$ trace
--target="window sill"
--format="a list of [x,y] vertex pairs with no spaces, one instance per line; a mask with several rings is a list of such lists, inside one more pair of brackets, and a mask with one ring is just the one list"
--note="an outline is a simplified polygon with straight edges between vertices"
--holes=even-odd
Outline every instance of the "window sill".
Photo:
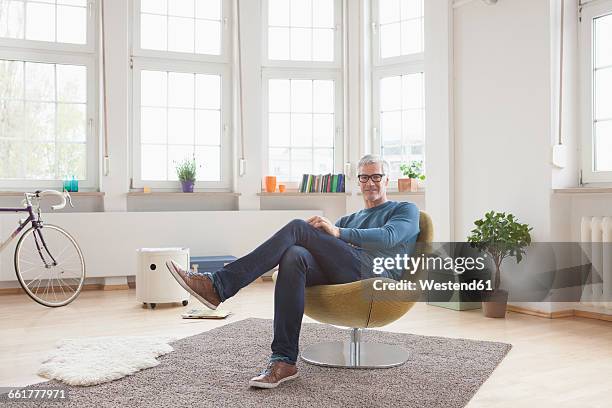
[[[77,192],[70,192],[70,196],[73,197],[102,197],[106,196],[104,192],[94,192],[81,191]],[[13,197],[23,196],[25,192],[15,191],[0,191],[0,196]]]
[[178,192],[158,191],[146,192],[138,191],[133,192],[128,192],[127,195],[129,197],[141,197],[145,196],[166,197],[237,197],[241,196],[241,193],[229,192],[217,192],[209,191],[188,193]]
[[329,193],[331,192],[324,193],[320,192],[306,193],[295,191],[287,191],[283,192],[263,192],[257,193],[258,196],[267,197],[319,197],[323,196],[328,197],[344,197],[352,195],[352,192],[347,192]]
[[553,189],[553,194],[612,194],[612,187],[578,187],[574,188],[569,188]]

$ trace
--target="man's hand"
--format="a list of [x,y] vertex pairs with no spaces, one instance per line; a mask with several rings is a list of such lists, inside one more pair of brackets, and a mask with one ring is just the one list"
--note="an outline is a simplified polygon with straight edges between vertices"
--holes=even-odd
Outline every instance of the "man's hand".
[[323,231],[337,238],[341,237],[340,236],[340,232],[339,228],[334,225],[331,221],[324,217],[318,216],[313,216],[308,219],[307,222],[314,227]]

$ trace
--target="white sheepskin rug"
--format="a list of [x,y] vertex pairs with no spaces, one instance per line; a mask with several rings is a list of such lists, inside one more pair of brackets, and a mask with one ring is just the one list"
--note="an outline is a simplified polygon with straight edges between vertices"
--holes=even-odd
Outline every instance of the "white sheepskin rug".
[[157,366],[159,362],[156,357],[169,353],[174,350],[168,343],[176,339],[165,336],[109,336],[107,337],[97,337],[66,339],[57,343],[57,348],[51,352],[40,368],[38,374],[49,379],[58,380],[70,385],[81,386],[89,386],[115,380],[147,368]]

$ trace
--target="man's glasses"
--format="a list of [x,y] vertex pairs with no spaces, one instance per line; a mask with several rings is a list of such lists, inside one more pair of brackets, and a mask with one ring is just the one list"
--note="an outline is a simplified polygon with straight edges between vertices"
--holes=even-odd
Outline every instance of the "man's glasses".
[[384,173],[382,174],[373,174],[369,175],[365,174],[360,174],[359,173],[358,178],[360,182],[365,184],[366,183],[371,179],[373,182],[377,183],[381,182],[382,178],[386,175]]

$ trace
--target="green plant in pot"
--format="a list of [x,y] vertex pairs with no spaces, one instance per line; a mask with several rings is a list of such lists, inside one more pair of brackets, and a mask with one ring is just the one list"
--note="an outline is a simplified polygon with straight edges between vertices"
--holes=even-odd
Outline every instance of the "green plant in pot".
[[187,158],[180,162],[176,166],[176,170],[178,178],[181,183],[183,193],[184,192],[188,192],[192,193],[194,189],[194,185],[196,180],[196,162],[194,157],[190,158]]
[[403,192],[409,191],[414,192],[418,190],[418,180],[425,180],[425,176],[423,170],[423,161],[413,161],[409,163],[400,165],[400,169],[404,177],[398,179],[398,191]]
[[474,221],[475,227],[467,239],[471,246],[489,255],[494,265],[492,291],[483,294],[483,310],[486,317],[505,317],[508,296],[508,292],[499,288],[501,279],[501,266],[504,259],[514,257],[519,264],[524,256],[526,247],[530,245],[531,241],[530,231],[533,229],[527,224],[519,223],[515,216],[510,213],[490,211],[486,213],[484,218]]

